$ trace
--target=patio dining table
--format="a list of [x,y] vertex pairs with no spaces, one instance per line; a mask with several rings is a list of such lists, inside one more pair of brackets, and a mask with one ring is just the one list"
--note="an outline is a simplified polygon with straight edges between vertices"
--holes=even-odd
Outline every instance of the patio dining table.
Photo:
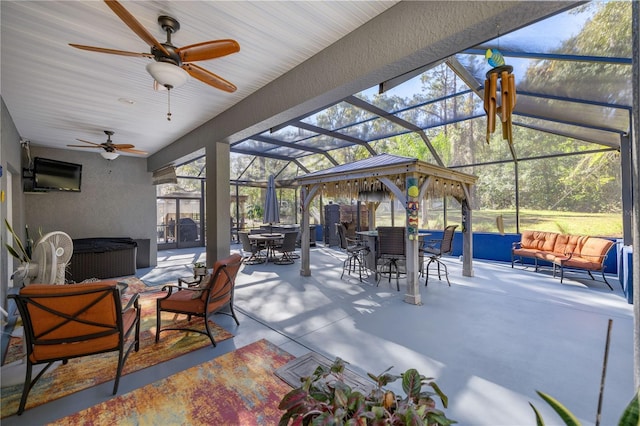
[[[378,231],[376,230],[369,230],[367,231],[357,231],[356,233],[363,242],[368,246],[369,250],[365,257],[365,266],[370,270],[375,272],[377,269],[377,260],[378,256],[376,251],[377,247]],[[418,231],[419,241],[421,245],[425,237],[432,235],[431,233],[424,231]]]
[[253,242],[260,243],[264,243],[267,252],[266,255],[266,262],[268,263],[270,259],[273,259],[276,245],[279,241],[283,240],[285,234],[279,233],[264,233],[262,234],[251,234],[247,237]]

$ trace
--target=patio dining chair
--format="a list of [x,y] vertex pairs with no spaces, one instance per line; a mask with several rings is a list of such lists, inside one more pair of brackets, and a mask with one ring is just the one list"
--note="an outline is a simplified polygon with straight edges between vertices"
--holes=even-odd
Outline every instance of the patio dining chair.
[[[21,289],[19,294],[10,294],[9,298],[14,299],[23,322],[26,353],[26,374],[21,398],[17,414],[23,414],[30,391],[47,370],[57,361],[62,361],[64,365],[70,359],[109,352],[118,352],[117,362],[114,366],[116,373],[113,389],[114,396],[117,392],[124,364],[132,350],[139,351],[140,319],[140,308],[137,293],[130,298],[128,304],[123,308],[119,289],[115,280],[98,282],[63,285],[41,284],[32,284]],[[33,366],[45,363],[47,365],[32,379]]]
[[450,287],[450,284],[447,267],[445,263],[441,261],[442,255],[447,255],[452,253],[453,249],[453,239],[455,230],[458,225],[450,225],[445,228],[442,239],[430,240],[425,242],[423,246],[420,250],[420,253],[429,258],[429,260],[426,267],[422,269],[422,275],[426,274],[425,285],[426,287],[428,283],[429,273],[429,268],[432,263],[436,263],[437,267],[439,280],[441,280],[441,266],[443,267],[446,279]]
[[[155,341],[159,341],[161,331],[173,330],[190,331],[208,336],[215,348],[216,344],[208,318],[214,314],[219,313],[231,316],[239,326],[233,307],[235,279],[243,262],[241,254],[233,254],[229,257],[217,261],[214,265],[212,274],[205,277],[198,286],[188,287],[182,287],[177,284],[171,284],[163,286],[162,290],[168,292],[165,297],[157,299],[157,323]],[[161,312],[168,312],[187,315],[188,321],[183,328],[176,325],[169,325],[163,328],[161,321]],[[204,318],[204,329],[193,328],[190,321],[192,316]]]
[[238,234],[240,241],[242,245],[242,252],[244,256],[244,263],[252,265],[255,264],[264,263],[266,259],[266,256],[263,256],[262,251],[265,246],[261,246],[257,243],[252,242],[249,238],[249,234],[246,232],[239,232]]
[[275,247],[275,251],[281,253],[281,256],[273,263],[282,265],[287,264],[294,264],[294,255],[296,248],[296,244],[298,232],[285,232],[284,236],[281,244]]

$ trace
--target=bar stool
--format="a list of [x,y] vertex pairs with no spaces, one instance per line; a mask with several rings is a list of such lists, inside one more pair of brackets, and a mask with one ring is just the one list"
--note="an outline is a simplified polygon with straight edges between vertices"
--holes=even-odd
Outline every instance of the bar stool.
[[369,250],[367,246],[357,240],[349,239],[346,235],[346,227],[342,224],[336,224],[340,240],[341,249],[345,250],[348,256],[343,265],[343,269],[341,277],[342,278],[346,269],[349,275],[357,269],[360,281],[363,281],[362,277],[363,273],[367,274],[367,270],[365,266],[364,256]]
[[390,284],[392,275],[395,271],[397,290],[400,291],[399,282],[399,276],[406,273],[405,234],[407,230],[403,227],[378,227],[378,253],[381,260],[377,273],[378,277],[377,282],[378,286],[382,275],[388,274]]

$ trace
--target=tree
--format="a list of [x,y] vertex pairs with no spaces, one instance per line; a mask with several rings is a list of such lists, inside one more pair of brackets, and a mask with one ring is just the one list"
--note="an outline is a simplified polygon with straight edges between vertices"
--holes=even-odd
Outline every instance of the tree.
[[[607,100],[615,103],[625,99],[625,105],[631,105],[632,86],[630,80],[630,65],[616,65],[607,63],[548,60],[539,60],[527,70],[524,84],[544,88],[546,93],[582,99]],[[554,53],[618,57],[631,57],[632,40],[631,28],[632,6],[631,2],[594,2],[579,8],[577,12],[590,8],[596,8],[594,16],[585,24],[580,33],[564,42]]]

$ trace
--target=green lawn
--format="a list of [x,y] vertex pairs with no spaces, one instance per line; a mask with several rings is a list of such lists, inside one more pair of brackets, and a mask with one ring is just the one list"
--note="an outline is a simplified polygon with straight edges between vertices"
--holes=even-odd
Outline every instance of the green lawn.
[[[560,233],[618,238],[622,238],[622,213],[591,213],[538,210],[520,210],[520,230],[535,230]],[[473,218],[473,232],[498,233],[496,218],[502,214],[505,233],[516,233],[515,210],[480,210],[472,212]],[[428,218],[428,224],[421,223],[421,228],[434,229],[444,229],[442,213],[437,214],[431,213]],[[391,226],[390,212],[384,212],[379,209],[376,215],[377,226]],[[460,210],[448,210],[448,224],[461,223]],[[261,220],[252,221],[248,219],[245,224],[246,228],[256,227],[262,224]],[[404,226],[404,219],[396,216],[395,226]]]
[[[591,213],[536,210],[520,210],[520,230],[535,230],[560,233],[618,238],[622,237],[622,215],[618,213]],[[499,233],[496,218],[502,214],[505,233],[516,233],[516,225],[515,210],[480,210],[472,212],[474,232]],[[442,213],[437,214],[431,213],[428,218],[428,223],[421,223],[421,228],[432,229],[440,229],[444,228]],[[460,211],[451,209],[448,213],[447,222],[451,224],[461,223]],[[391,225],[390,215],[378,212],[376,216],[377,225]],[[405,222],[396,220],[396,226],[402,226]]]
[[[534,230],[572,234],[611,237],[622,237],[622,213],[590,213],[535,210],[520,210],[520,230]],[[473,230],[480,232],[497,232],[496,219],[499,215],[503,216],[505,233],[515,233],[515,210],[483,210],[473,212]]]

